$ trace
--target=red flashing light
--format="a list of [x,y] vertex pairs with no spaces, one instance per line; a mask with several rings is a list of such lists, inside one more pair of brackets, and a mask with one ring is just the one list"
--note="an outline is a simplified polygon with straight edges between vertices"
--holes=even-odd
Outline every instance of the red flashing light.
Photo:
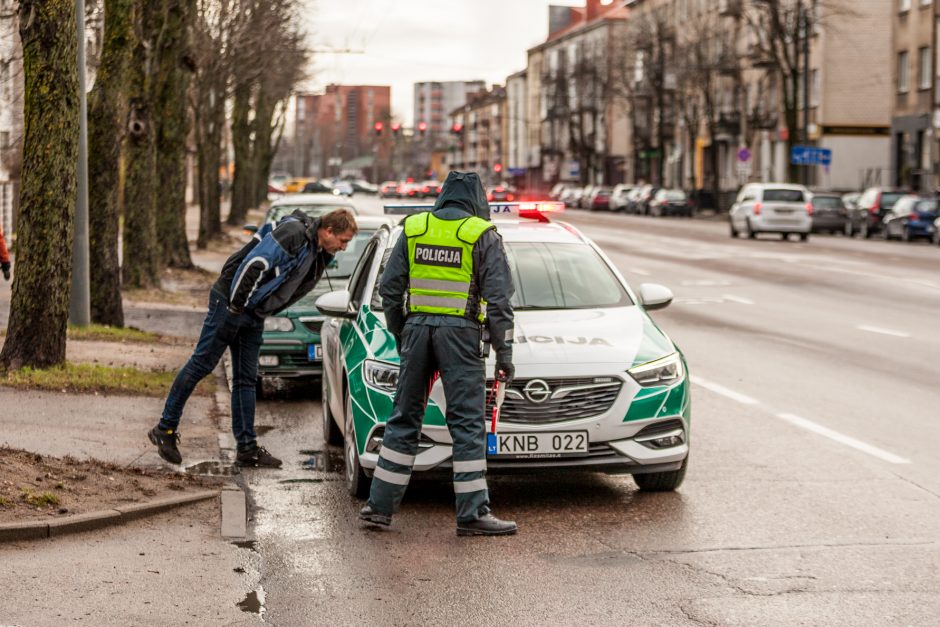
[[754,215],[760,215],[762,206],[762,203],[758,202],[757,201],[754,205],[753,212]]
[[407,183],[412,183],[414,182],[414,178],[412,177],[408,177],[406,180]]
[[546,214],[564,212],[564,203],[547,201],[545,202],[527,202],[519,203],[518,208],[518,214],[520,218],[534,219],[544,223],[550,222],[549,218]]

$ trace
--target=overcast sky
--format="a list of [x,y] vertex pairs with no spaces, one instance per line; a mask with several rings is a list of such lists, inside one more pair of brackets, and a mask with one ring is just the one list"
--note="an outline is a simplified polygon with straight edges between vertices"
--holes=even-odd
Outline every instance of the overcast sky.
[[547,38],[549,5],[583,6],[583,1],[573,0],[307,0],[306,25],[312,47],[319,48],[363,50],[365,54],[314,54],[310,79],[301,86],[306,91],[319,91],[329,83],[391,85],[392,113],[408,125],[413,123],[413,84],[424,81],[477,80],[502,84],[508,75],[526,68],[526,50]]

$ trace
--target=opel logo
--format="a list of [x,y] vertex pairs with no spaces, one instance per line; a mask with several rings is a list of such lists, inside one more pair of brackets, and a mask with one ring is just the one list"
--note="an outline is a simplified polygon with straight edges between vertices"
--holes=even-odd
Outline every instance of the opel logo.
[[544,402],[550,397],[551,391],[548,383],[540,379],[533,379],[526,384],[523,391],[527,399],[533,403],[539,404]]

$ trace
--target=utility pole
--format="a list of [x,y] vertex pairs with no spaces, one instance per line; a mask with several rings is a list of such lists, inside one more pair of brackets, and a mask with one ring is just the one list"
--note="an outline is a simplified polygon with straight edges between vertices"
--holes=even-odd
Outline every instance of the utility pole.
[[79,102],[79,138],[77,172],[77,195],[74,221],[73,254],[69,321],[74,325],[87,327],[90,323],[90,288],[88,194],[87,165],[87,112],[85,70],[86,65],[85,54],[84,0],[75,0],[75,8],[78,44],[77,51]]
[[[809,145],[810,103],[810,30],[809,7],[804,7],[801,1],[799,4],[798,27],[802,32],[802,42],[803,68],[802,75],[803,89],[803,108],[804,112],[803,119],[802,137],[805,145]],[[812,172],[808,167],[804,166],[803,177],[803,183],[807,186],[811,184]]]

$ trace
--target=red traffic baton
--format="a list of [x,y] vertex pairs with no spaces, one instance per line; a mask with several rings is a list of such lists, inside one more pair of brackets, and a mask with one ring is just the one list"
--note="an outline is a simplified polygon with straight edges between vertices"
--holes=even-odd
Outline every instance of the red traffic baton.
[[505,387],[501,384],[499,380],[494,380],[494,387],[493,392],[495,395],[495,402],[492,413],[491,422],[490,433],[495,434],[497,433],[497,427],[502,405],[505,397]]

